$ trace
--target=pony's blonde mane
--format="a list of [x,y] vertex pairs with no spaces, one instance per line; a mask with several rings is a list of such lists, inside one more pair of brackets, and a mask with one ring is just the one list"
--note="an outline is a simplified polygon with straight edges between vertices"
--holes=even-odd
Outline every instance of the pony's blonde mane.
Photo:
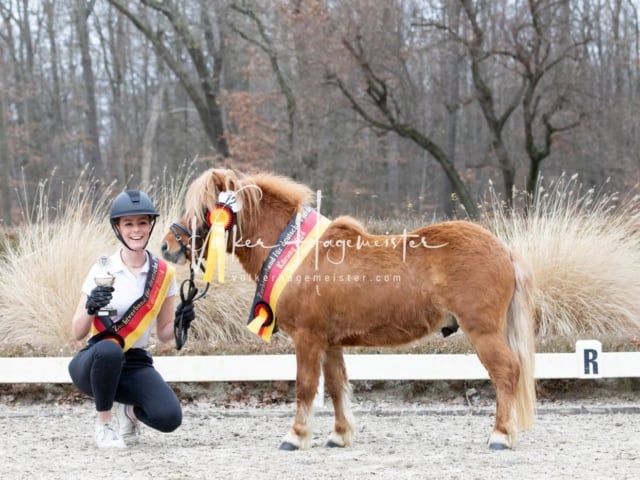
[[279,200],[283,203],[299,209],[306,204],[313,204],[315,199],[312,190],[307,186],[297,182],[287,177],[267,172],[261,172],[248,177],[262,190],[264,197],[268,196]]
[[260,202],[263,197],[270,197],[299,211],[304,204],[311,204],[313,200],[313,193],[310,188],[287,177],[266,172],[262,172],[251,175],[244,175],[230,169],[218,168],[212,168],[205,171],[190,184],[185,195],[185,220],[189,221],[195,217],[200,226],[205,220],[205,211],[214,209],[221,191],[234,191],[242,204],[242,209],[237,219],[238,228],[242,234],[244,221],[258,219],[260,212]]

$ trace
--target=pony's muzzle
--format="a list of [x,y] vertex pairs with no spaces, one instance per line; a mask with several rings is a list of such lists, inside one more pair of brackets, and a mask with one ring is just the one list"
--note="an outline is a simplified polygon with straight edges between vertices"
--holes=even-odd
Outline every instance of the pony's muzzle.
[[184,264],[187,260],[180,250],[174,252],[170,251],[170,244],[166,241],[162,241],[160,248],[162,257],[166,260],[172,263],[179,264]]

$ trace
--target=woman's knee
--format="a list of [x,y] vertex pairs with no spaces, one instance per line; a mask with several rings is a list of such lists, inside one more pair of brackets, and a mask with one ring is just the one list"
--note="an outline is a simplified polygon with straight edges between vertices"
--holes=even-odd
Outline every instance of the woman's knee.
[[92,347],[94,350],[94,359],[102,361],[124,363],[124,352],[120,345],[113,341],[109,340],[103,340],[98,342]]
[[163,426],[162,431],[166,433],[171,432],[175,430],[182,425],[182,409],[179,402],[171,408],[167,409],[164,413],[162,422]]
[[175,430],[181,426],[182,422],[182,411],[180,407],[171,412],[171,414],[166,417],[165,422],[165,428],[163,431],[167,433]]
[[[154,412],[148,416],[148,422],[149,426],[164,433],[172,432],[182,425],[182,410],[179,403],[176,405],[166,405],[161,409]],[[136,413],[136,409],[134,409],[134,413]]]

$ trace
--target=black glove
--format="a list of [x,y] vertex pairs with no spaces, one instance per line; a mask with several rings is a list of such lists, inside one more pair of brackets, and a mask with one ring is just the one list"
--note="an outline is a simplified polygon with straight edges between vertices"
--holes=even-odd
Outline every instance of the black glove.
[[188,329],[191,323],[195,318],[195,314],[194,307],[192,302],[187,302],[185,303],[181,302],[178,306],[176,310],[175,315],[176,320],[181,316],[183,328]]
[[186,302],[181,302],[178,306],[175,313],[174,330],[177,351],[181,349],[187,339],[187,333],[191,323],[195,319],[195,314],[193,304],[190,300]]
[[94,315],[102,308],[108,305],[112,298],[112,292],[114,291],[114,287],[110,286],[96,286],[91,292],[86,302],[85,307],[87,311],[90,315]]

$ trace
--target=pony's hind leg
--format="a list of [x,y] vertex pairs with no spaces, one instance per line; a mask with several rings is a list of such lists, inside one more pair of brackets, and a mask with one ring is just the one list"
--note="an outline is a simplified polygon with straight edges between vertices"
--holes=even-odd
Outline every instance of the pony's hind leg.
[[326,388],[331,398],[333,403],[335,419],[333,432],[330,435],[326,444],[327,447],[347,447],[351,446],[353,442],[354,426],[354,421],[350,406],[350,390],[342,351],[342,347],[332,347],[326,353],[323,364],[323,369]]
[[305,450],[311,448],[312,428],[313,401],[317,392],[320,374],[322,350],[315,344],[311,342],[303,342],[296,341],[295,345],[297,369],[296,380],[296,410],[294,422],[290,430],[284,438],[279,448],[283,450]]
[[519,366],[505,339],[501,333],[485,333],[481,335],[472,335],[470,339],[476,350],[478,357],[487,370],[496,390],[496,416],[494,428],[490,435],[488,442],[490,449],[497,449],[514,448],[517,433],[516,410],[516,395],[519,376]]

